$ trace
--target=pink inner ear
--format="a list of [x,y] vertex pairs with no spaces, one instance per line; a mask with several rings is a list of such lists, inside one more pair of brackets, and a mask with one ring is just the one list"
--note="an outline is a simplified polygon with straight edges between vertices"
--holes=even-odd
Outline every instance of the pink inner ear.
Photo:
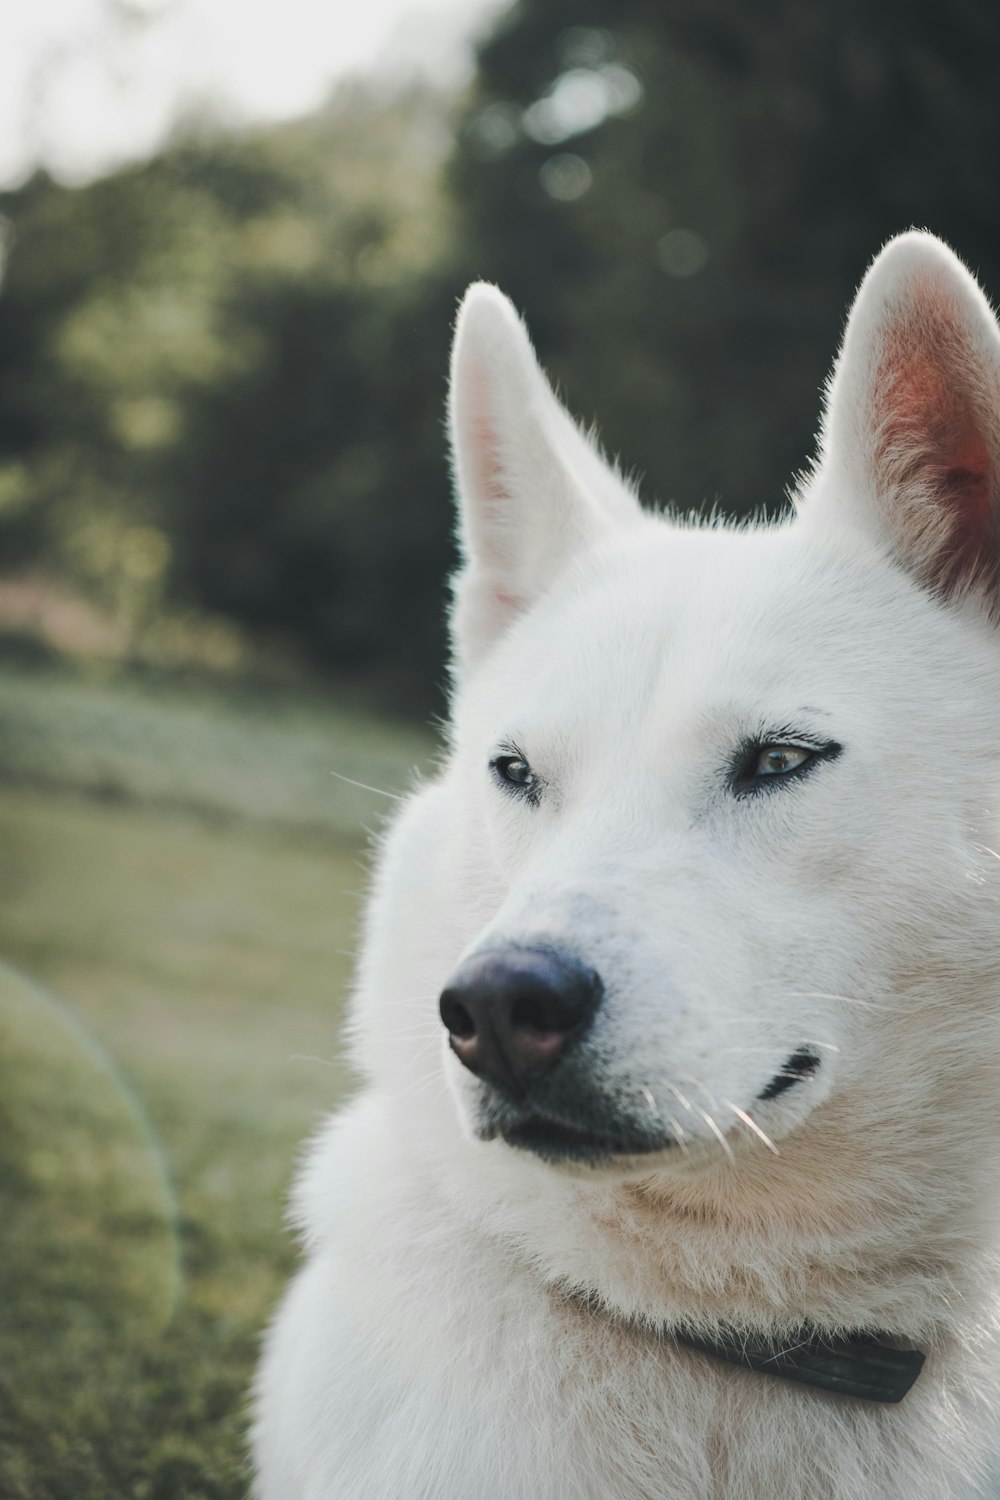
[[876,385],[875,410],[878,426],[876,465],[891,489],[904,493],[885,497],[894,506],[903,501],[902,525],[919,525],[919,512],[911,507],[933,506],[949,520],[948,542],[930,563],[931,582],[949,589],[982,569],[993,546],[992,466],[989,446],[978,421],[976,378],[964,354],[963,336],[945,306],[924,303],[919,321],[886,337]]
[[992,511],[990,495],[990,465],[988,448],[982,435],[971,425],[956,446],[945,466],[945,484],[955,521],[952,534],[952,545],[960,556],[976,555],[970,560],[975,561],[990,535],[992,526]]
[[467,439],[471,447],[470,457],[474,467],[481,500],[488,505],[503,504],[509,497],[490,397],[491,392],[485,372],[477,368],[469,371],[466,379]]
[[489,582],[489,592],[500,613],[506,615],[520,611],[523,602],[500,580],[508,564],[508,545],[504,532],[512,527],[504,512],[511,506],[510,479],[504,465],[487,376],[481,368],[474,368],[466,375],[466,437],[468,445],[468,458],[474,472],[475,493],[471,496],[473,511],[466,522],[474,535],[474,544]]

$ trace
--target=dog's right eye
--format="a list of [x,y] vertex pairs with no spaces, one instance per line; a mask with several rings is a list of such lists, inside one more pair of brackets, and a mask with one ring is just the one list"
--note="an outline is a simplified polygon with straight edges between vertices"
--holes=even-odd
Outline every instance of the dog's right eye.
[[519,793],[531,795],[536,792],[538,784],[537,779],[528,762],[520,755],[507,754],[499,756],[493,759],[490,764],[496,779],[506,788]]

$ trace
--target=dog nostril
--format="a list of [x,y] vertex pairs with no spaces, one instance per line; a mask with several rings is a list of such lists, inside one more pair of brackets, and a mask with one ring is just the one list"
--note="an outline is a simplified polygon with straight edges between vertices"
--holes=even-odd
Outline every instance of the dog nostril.
[[446,993],[441,999],[440,1006],[441,1019],[450,1035],[457,1041],[467,1041],[475,1037],[477,1028],[471,1014],[463,1004]]

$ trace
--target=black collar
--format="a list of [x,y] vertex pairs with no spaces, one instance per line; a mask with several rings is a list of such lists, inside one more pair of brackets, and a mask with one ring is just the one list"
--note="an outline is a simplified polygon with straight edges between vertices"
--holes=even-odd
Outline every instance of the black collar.
[[918,1350],[894,1348],[879,1341],[887,1335],[861,1331],[832,1339],[806,1327],[780,1342],[723,1331],[718,1339],[705,1338],[677,1330],[673,1334],[679,1343],[724,1361],[752,1370],[847,1396],[876,1402],[898,1403],[906,1396],[924,1365],[925,1354]]

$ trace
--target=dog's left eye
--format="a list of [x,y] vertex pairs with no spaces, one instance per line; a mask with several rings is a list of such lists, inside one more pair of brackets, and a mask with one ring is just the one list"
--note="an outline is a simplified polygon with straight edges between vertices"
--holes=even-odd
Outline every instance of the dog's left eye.
[[497,779],[504,787],[517,792],[531,794],[537,790],[537,779],[528,762],[519,755],[508,754],[495,757],[490,764],[493,772]]
[[738,795],[743,795],[793,779],[809,771],[815,763],[836,758],[841,752],[841,746],[834,742],[810,744],[796,744],[773,740],[746,744],[737,757],[732,778],[732,789]]
[[781,776],[798,769],[811,759],[814,752],[801,746],[787,745],[770,745],[760,748],[752,774],[759,777]]

